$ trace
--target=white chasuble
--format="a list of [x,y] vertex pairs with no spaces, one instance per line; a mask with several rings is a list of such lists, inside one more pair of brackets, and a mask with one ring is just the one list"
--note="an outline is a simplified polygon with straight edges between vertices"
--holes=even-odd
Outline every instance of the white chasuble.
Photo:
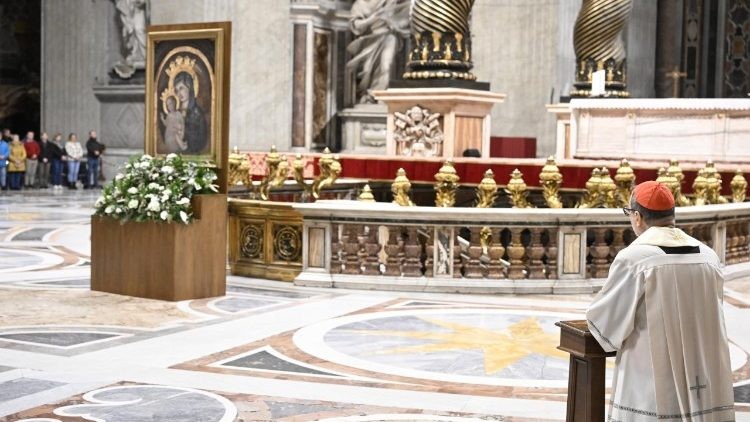
[[718,257],[712,249],[676,228],[651,227],[626,248],[619,252],[610,268],[607,281],[587,311],[588,327],[605,351],[617,351],[616,364],[608,420],[623,421],[688,420],[693,421],[734,421],[732,377],[723,310],[723,278]]

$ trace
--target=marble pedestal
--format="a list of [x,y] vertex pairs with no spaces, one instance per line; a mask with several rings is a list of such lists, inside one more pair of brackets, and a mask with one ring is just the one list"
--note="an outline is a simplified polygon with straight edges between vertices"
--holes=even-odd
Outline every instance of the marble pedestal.
[[398,112],[403,113],[412,107],[417,105],[428,110],[432,113],[436,112],[441,114],[442,123],[441,127],[444,135],[442,156],[447,158],[460,157],[466,149],[476,149],[480,151],[483,158],[489,158],[489,147],[491,124],[491,109],[495,104],[503,102],[507,95],[487,91],[453,88],[399,88],[373,92],[374,97],[387,105],[388,112],[387,119],[387,137],[386,146],[388,155],[397,155],[397,147],[394,139],[395,123],[394,113]]
[[353,107],[345,109],[338,113],[343,125],[343,136],[341,148],[341,153],[364,154],[386,154],[387,123],[387,107],[383,104],[359,104]]
[[[129,157],[144,153],[144,145],[145,87],[141,85],[103,85],[94,87],[94,93],[99,103],[100,113],[100,120],[98,130],[99,139],[107,148],[102,158],[103,172],[107,181],[111,180],[122,165],[128,161]],[[85,142],[85,133],[83,141]]]
[[[664,161],[675,159],[682,161],[705,161],[710,159],[718,163],[737,163],[750,161],[750,141],[747,136],[750,131],[750,99],[573,99],[570,104],[570,136],[566,141],[565,130],[558,129],[557,149],[558,157],[596,159],[609,159],[634,158],[639,160]],[[558,123],[564,122],[565,112],[558,113]]]

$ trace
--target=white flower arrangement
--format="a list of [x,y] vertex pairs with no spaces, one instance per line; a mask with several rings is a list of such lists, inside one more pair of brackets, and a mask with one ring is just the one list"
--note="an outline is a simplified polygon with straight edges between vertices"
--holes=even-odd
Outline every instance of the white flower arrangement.
[[209,167],[186,161],[176,154],[170,154],[163,158],[155,158],[148,155],[133,158],[126,164],[123,172],[119,174],[105,187],[101,196],[95,203],[95,214],[116,219],[124,223],[130,221],[142,222],[146,221],[177,222],[188,224],[193,218],[191,199],[194,194],[202,194],[219,192],[214,182],[218,179],[216,173]]

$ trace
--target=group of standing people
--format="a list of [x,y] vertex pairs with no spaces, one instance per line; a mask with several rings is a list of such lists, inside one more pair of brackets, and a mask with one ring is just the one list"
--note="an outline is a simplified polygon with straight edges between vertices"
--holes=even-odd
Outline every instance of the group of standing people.
[[86,163],[86,176],[84,188],[98,188],[99,173],[101,165],[101,157],[105,149],[104,145],[98,141],[96,132],[91,130],[84,149],[75,133],[70,133],[64,144],[62,134],[58,133],[50,140],[46,132],[42,132],[37,141],[34,132],[29,131],[22,141],[18,134],[12,134],[9,129],[4,129],[0,141],[0,189],[5,190],[38,189],[47,189],[51,185],[53,189],[62,189],[64,185],[77,190],[82,161]]

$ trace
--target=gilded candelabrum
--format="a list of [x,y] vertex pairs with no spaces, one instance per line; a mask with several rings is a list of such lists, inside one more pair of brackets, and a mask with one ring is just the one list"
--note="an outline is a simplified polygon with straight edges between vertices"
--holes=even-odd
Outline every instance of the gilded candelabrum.
[[692,205],[690,201],[682,195],[679,179],[672,171],[668,170],[674,168],[670,165],[669,169],[662,167],[658,169],[658,175],[656,181],[669,189],[674,197],[676,206],[687,206]]
[[617,189],[616,195],[620,206],[623,207],[630,207],[630,200],[635,184],[636,177],[634,172],[627,159],[623,159],[616,173],[614,178]]
[[707,186],[707,203],[712,204],[721,204],[729,202],[721,195],[722,185],[722,179],[721,175],[717,170],[713,161],[708,161],[705,168],[706,172]]
[[293,175],[296,182],[301,188],[306,196],[311,193],[311,187],[306,181],[304,177],[304,172],[305,162],[303,159],[301,154],[297,154],[293,162]]
[[672,159],[669,163],[669,167],[667,169],[667,177],[674,177],[674,181],[670,180],[671,185],[669,186],[672,191],[675,201],[676,206],[691,206],[692,202],[681,192],[683,182],[685,177],[681,169],[677,160]]
[[626,87],[626,51],[622,36],[632,8],[632,0],[583,0],[574,28],[574,48],[576,56],[576,77],[575,88],[570,95],[574,97],[591,97],[592,79],[593,71],[605,70],[605,96],[618,97],[629,97]]
[[601,175],[599,186],[600,199],[602,202],[602,206],[606,208],[616,208],[620,204],[616,194],[617,187],[610,175],[609,169],[603,167],[600,171],[600,177]]
[[699,170],[694,180],[692,185],[694,198],[694,205],[699,206],[708,204],[708,181],[706,176],[707,172],[706,172],[705,168]]
[[528,194],[527,185],[523,179],[523,175],[517,168],[510,174],[511,178],[506,187],[505,192],[509,194],[513,208],[533,208],[533,206],[529,203],[527,198]]
[[477,196],[476,208],[490,208],[493,206],[498,194],[498,187],[494,179],[494,173],[490,168],[484,173],[484,177],[477,188],[476,194]]
[[456,192],[458,188],[459,177],[452,162],[447,160],[435,175],[436,185],[435,183],[436,198],[435,202],[437,207],[453,207],[455,204],[456,196]]
[[539,176],[540,184],[543,189],[543,195],[548,207],[551,208],[562,208],[563,206],[561,197],[559,191],[563,178],[555,161],[554,156],[549,156]]
[[362,190],[362,191],[358,197],[358,201],[367,202],[376,202],[372,191],[369,185],[370,184],[365,184],[365,185]]
[[319,175],[314,180],[311,187],[311,193],[314,199],[319,199],[321,191],[325,188],[333,185],[341,173],[342,169],[338,156],[332,155],[330,149],[326,148],[318,163],[319,169]]
[[282,186],[288,177],[289,170],[289,166],[285,156],[280,156],[274,144],[272,147],[270,152],[266,157],[267,172],[265,177],[261,181],[259,189],[260,198],[263,200],[269,200],[271,188]]
[[396,174],[396,177],[391,186],[391,190],[394,198],[393,202],[401,206],[414,206],[414,204],[410,198],[410,194],[411,184],[403,168],[399,168]]
[[471,59],[471,36],[469,28],[469,17],[475,0],[414,0],[411,12],[411,49],[407,66],[407,72],[403,75],[403,79],[456,79],[473,81],[477,78],[470,71],[473,66]]
[[743,174],[742,170],[738,169],[735,174],[730,184],[732,191],[732,201],[736,203],[740,203],[745,201],[748,183]]
[[601,170],[597,168],[594,168],[589,179],[586,181],[585,187],[587,192],[582,200],[578,205],[579,208],[597,208],[603,203],[602,196],[600,192],[601,176]]
[[238,148],[235,146],[229,155],[228,160],[228,185],[231,187],[241,185],[251,189],[252,187],[252,182],[250,174],[250,161],[247,155],[240,153]]

